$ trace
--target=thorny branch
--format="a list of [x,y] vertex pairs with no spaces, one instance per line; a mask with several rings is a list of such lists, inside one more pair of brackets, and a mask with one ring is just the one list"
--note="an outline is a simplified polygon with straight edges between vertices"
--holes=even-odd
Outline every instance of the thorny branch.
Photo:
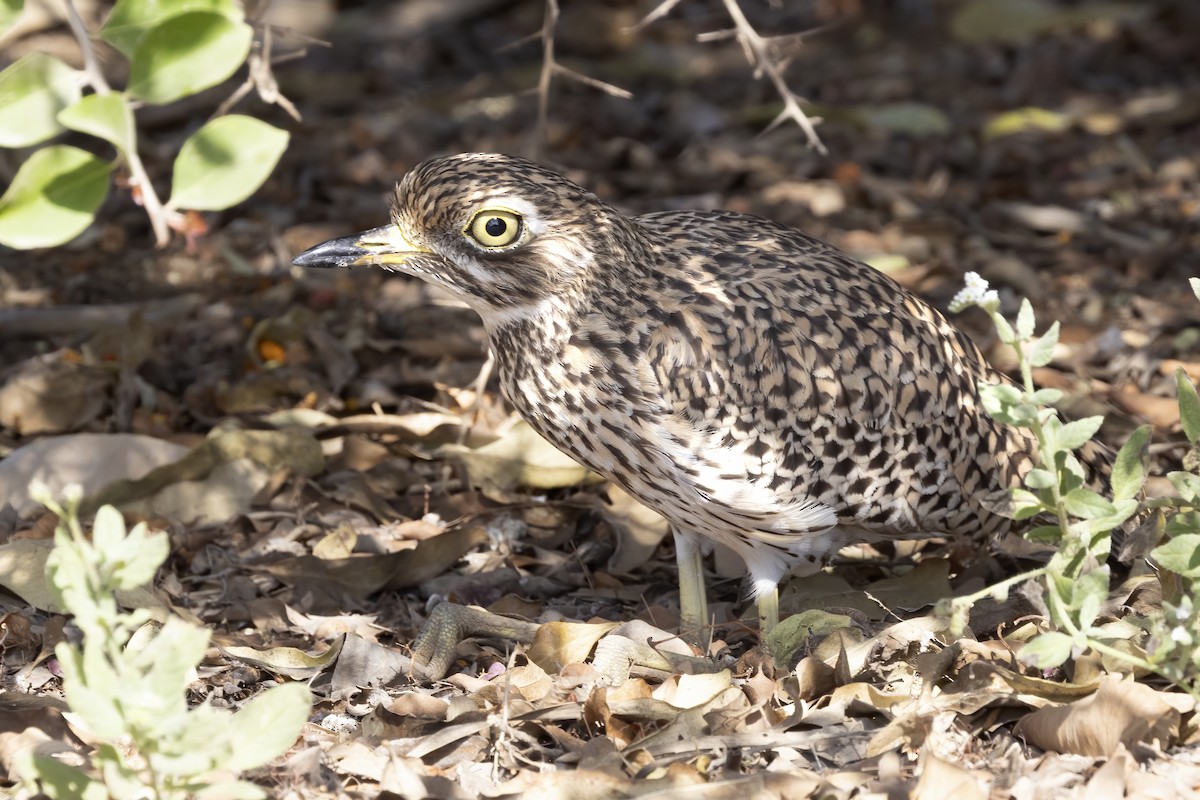
[[582,74],[560,64],[556,61],[554,53],[554,35],[559,16],[559,8],[557,0],[546,0],[545,12],[541,37],[543,44],[543,60],[537,88],[538,96],[538,131],[541,142],[547,141],[547,123],[549,94],[552,77],[557,74],[600,90],[610,95],[624,99],[632,98],[632,93],[618,87]]
[[[301,122],[301,115],[294,105],[280,90],[272,70],[272,65],[302,55],[302,51],[276,59],[272,58],[273,35],[271,26],[262,21],[270,1],[265,0],[258,4],[250,16],[250,21],[256,28],[256,40],[248,59],[248,74],[246,80],[214,111],[213,118],[225,115],[253,89],[265,103],[278,105],[296,121]],[[311,43],[328,46],[328,42],[312,39]]]
[[756,75],[766,74],[784,101],[784,108],[764,132],[772,130],[787,119],[793,120],[805,133],[809,146],[824,156],[829,152],[814,129],[820,118],[810,118],[800,106],[801,99],[788,86],[783,76],[780,66],[769,53],[767,43],[753,28],[742,12],[736,0],[723,0],[723,4],[735,25],[738,39],[746,50],[748,59],[755,68]]
[[[699,35],[698,41],[713,41],[734,36],[742,45],[757,78],[765,73],[784,102],[784,108],[763,132],[768,132],[790,118],[804,131],[810,147],[825,156],[829,152],[814,129],[821,122],[821,118],[808,116],[801,107],[802,99],[791,90],[783,76],[785,64],[775,59],[770,52],[769,41],[760,36],[746,18],[736,0],[721,0],[735,26],[734,30]],[[667,15],[681,0],[664,0],[630,30],[637,31]]]

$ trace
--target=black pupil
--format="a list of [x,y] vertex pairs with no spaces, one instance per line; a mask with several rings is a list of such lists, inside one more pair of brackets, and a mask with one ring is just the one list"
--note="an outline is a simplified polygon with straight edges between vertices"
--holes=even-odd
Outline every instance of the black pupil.
[[500,237],[507,231],[507,225],[506,221],[498,217],[494,217],[487,220],[484,227],[487,234],[493,237]]

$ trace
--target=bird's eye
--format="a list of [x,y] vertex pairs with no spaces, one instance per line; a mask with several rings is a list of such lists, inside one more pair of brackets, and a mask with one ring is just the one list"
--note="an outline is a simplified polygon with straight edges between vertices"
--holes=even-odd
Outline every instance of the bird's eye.
[[512,212],[504,210],[484,210],[475,215],[466,232],[481,246],[490,249],[500,249],[511,245],[518,240],[522,232],[522,220],[520,216]]

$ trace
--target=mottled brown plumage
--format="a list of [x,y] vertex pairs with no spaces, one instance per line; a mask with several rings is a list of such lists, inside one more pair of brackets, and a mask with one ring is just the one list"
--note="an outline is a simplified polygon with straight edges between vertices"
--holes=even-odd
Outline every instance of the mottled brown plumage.
[[499,155],[473,154],[433,160],[414,168],[395,189],[391,225],[312,248],[296,263],[317,266],[379,264],[443,286],[481,315],[497,360],[504,393],[526,420],[547,439],[664,515],[676,533],[685,623],[703,623],[705,615],[699,560],[702,538],[726,544],[744,557],[767,624],[775,622],[776,585],[788,571],[809,572],[845,544],[891,537],[992,534],[1009,522],[983,509],[986,494],[1014,484],[1028,467],[1035,446],[1026,433],[994,422],[981,408],[976,384],[999,379],[973,344],[931,307],[884,275],[801,232],[758,218],[726,212],[683,211],[628,217],[561,176],[528,161]]

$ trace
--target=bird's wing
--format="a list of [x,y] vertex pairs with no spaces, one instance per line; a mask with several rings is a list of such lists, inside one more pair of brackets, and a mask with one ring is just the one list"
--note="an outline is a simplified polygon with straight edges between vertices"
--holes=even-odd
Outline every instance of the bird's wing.
[[[690,442],[696,456],[724,467],[730,489],[749,483],[766,489],[761,512],[787,501],[801,509],[828,506],[844,521],[850,517],[896,528],[914,527],[911,509],[883,508],[874,498],[893,498],[898,491],[930,495],[954,476],[963,447],[992,424],[977,407],[977,381],[991,374],[977,348],[933,309],[878,272],[803,234],[756,219],[741,240],[730,240],[731,225],[717,226],[718,240],[698,242],[686,257],[661,266],[673,291],[661,291],[656,322],[645,341],[641,367],[645,396],[662,397],[667,427],[679,442]],[[668,218],[676,244],[687,215],[654,215]],[[904,488],[883,488],[903,474]]]

